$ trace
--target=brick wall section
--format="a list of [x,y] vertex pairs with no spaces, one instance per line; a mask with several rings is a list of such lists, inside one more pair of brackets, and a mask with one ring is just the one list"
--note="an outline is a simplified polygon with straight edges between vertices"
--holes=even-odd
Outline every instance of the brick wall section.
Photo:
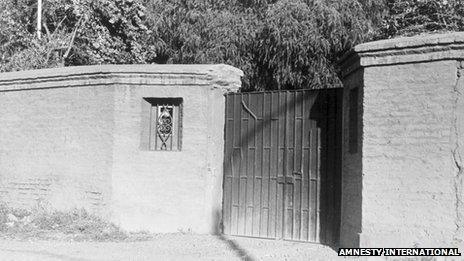
[[12,205],[33,207],[38,204],[48,203],[59,209],[77,207],[85,207],[96,211],[108,203],[110,179],[113,121],[112,112],[113,108],[112,101],[113,92],[110,88],[88,87],[83,86],[74,88],[40,89],[33,89],[17,91],[0,91],[0,170],[1,174],[0,179],[2,200]]
[[[357,244],[364,247],[421,247],[458,246],[464,248],[462,233],[464,208],[462,202],[463,195],[462,168],[462,139],[464,132],[463,102],[461,99],[463,83],[459,76],[460,61],[464,55],[464,33],[395,39],[364,44],[356,47],[355,52],[344,59],[345,90],[348,91],[354,85],[352,78],[362,67],[362,110],[361,155],[357,157],[344,150],[344,179],[343,202],[345,215],[353,189],[362,194],[362,200],[355,196],[354,201],[361,205],[361,213],[344,216],[348,220],[354,217],[354,221],[342,221],[341,236],[343,245],[351,246]],[[353,179],[354,183],[360,177],[362,186],[352,187],[347,185],[346,178]],[[353,223],[360,224],[358,243],[351,228]],[[348,132],[346,123],[344,128],[345,140]],[[345,94],[345,107],[348,103],[348,96]],[[345,112],[345,122],[350,120]],[[353,178],[350,173],[359,173]]]
[[[453,186],[453,171],[450,156],[450,133],[452,121],[452,91],[456,78],[456,61],[442,61],[440,62],[411,64],[392,66],[370,67],[365,69],[364,106],[363,124],[364,128],[362,165],[363,169],[363,234],[361,245],[388,244],[396,246],[415,245],[432,247],[444,242],[451,242],[454,228],[455,208],[455,196]],[[413,232],[411,236],[401,236]]]
[[[168,232],[189,231],[201,233],[216,232],[221,219],[222,199],[222,170],[225,92],[237,90],[241,84],[241,70],[225,65],[122,65],[118,66],[90,66],[8,73],[0,74],[0,200],[16,205],[31,207],[38,204],[60,209],[83,207],[106,217],[128,230],[148,230],[152,232]],[[144,98],[183,97],[182,151],[148,151],[141,143],[149,116],[142,109]]]

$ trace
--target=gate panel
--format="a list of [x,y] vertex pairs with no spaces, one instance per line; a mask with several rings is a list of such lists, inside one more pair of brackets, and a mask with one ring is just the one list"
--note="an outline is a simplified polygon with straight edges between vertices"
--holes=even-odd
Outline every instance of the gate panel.
[[339,216],[341,141],[341,89],[324,90],[276,91],[253,93],[236,93],[226,95],[225,155],[224,162],[224,189],[223,220],[224,234],[303,241],[332,243],[336,241],[338,236]]

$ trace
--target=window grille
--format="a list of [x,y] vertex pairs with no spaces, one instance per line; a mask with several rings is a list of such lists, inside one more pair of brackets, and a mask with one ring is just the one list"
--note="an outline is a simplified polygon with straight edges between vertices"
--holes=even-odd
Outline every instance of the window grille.
[[150,98],[152,99],[145,99],[150,102],[151,106],[150,119],[150,132],[149,137],[150,150],[171,151],[177,151],[181,149],[181,138],[182,116],[182,98]]

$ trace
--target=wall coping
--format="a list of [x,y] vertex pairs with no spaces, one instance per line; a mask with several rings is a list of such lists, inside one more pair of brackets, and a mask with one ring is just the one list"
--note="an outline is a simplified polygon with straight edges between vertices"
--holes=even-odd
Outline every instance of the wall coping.
[[0,92],[28,89],[55,88],[64,87],[74,87],[94,85],[110,85],[115,84],[138,85],[212,85],[213,88],[220,88],[226,91],[237,91],[241,86],[241,79],[243,72],[239,69],[229,65],[223,64],[162,64],[138,64],[134,65],[103,65],[77,66],[10,72],[0,73]]
[[412,63],[437,61],[442,60],[457,60],[464,59],[464,32],[452,32],[454,33],[436,34],[427,34],[410,37],[402,37],[384,40],[369,42],[357,45],[352,50],[348,52],[340,59],[339,64],[342,69],[342,77],[344,77],[361,67],[377,66]]

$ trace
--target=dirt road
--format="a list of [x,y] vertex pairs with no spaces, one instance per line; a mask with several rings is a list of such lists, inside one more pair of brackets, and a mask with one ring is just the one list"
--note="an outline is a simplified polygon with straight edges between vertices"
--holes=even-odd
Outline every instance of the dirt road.
[[182,234],[167,234],[156,236],[153,240],[138,242],[77,242],[0,240],[0,260],[4,261],[11,260],[44,260],[51,261],[59,260],[76,261],[111,260],[238,260],[335,260],[343,259],[338,257],[335,251],[328,247],[315,244],[233,237],[225,237],[206,235]]

